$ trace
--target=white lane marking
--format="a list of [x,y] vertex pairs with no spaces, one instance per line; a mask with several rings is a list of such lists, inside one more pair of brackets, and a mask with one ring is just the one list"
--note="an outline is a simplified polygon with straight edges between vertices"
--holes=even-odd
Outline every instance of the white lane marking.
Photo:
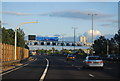
[[89,76],[94,78],[94,75],[90,74],[89,75]]
[[104,68],[107,69],[111,70],[113,68],[107,67],[109,68]]
[[77,68],[79,70],[82,68]]
[[[30,64],[29,62],[28,64],[26,64],[14,69],[1,74],[0,76],[4,75],[11,72],[21,68]],[[32,63],[37,60],[37,58],[32,62],[30,63]]]
[[50,60],[46,59],[47,63],[46,67],[39,81],[43,81],[46,75],[49,65],[49,61]]

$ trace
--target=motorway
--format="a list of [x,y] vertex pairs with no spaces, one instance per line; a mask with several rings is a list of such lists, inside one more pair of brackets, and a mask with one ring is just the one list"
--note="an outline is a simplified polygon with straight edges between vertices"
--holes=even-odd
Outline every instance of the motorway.
[[55,81],[67,81],[65,80],[78,81],[76,80],[80,81],[85,80],[83,81],[96,80],[101,80],[118,81],[118,80],[120,81],[119,76],[120,78],[119,67],[120,62],[106,62],[104,66],[104,69],[102,70],[98,68],[89,68],[87,69],[82,67],[82,58],[78,58],[74,61],[66,61],[66,57],[61,55],[50,56],[44,55],[38,55],[34,56],[34,61],[30,62],[27,63],[22,66],[17,67],[11,70],[4,72],[3,71],[2,77],[3,81],[9,80],[12,81],[17,81],[18,79],[24,81],[22,80],[37,81],[50,81],[48,80]]

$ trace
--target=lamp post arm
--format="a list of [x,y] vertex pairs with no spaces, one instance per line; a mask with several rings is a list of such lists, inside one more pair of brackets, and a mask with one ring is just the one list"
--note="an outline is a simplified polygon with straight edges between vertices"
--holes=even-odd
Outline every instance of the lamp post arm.
[[20,26],[24,24],[35,23],[40,23],[38,22],[24,22],[20,24],[15,28],[18,29],[19,29]]

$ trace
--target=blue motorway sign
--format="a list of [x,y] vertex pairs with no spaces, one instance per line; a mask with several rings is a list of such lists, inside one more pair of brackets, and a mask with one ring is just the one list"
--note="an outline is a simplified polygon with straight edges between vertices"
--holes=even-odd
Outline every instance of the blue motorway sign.
[[38,36],[37,35],[36,40],[41,41],[58,41],[58,37],[46,37]]

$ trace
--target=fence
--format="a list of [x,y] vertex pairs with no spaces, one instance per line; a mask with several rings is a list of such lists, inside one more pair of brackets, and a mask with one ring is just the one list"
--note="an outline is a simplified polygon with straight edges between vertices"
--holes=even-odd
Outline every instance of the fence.
[[2,60],[2,43],[0,43],[0,64]]
[[[2,57],[0,58],[3,62],[6,61],[11,61],[15,60],[15,48],[13,45],[4,44],[0,43],[0,52],[2,55]],[[16,60],[20,60],[28,57],[29,53],[29,50],[24,48],[18,47],[17,48],[17,52],[16,57],[17,59]]]

